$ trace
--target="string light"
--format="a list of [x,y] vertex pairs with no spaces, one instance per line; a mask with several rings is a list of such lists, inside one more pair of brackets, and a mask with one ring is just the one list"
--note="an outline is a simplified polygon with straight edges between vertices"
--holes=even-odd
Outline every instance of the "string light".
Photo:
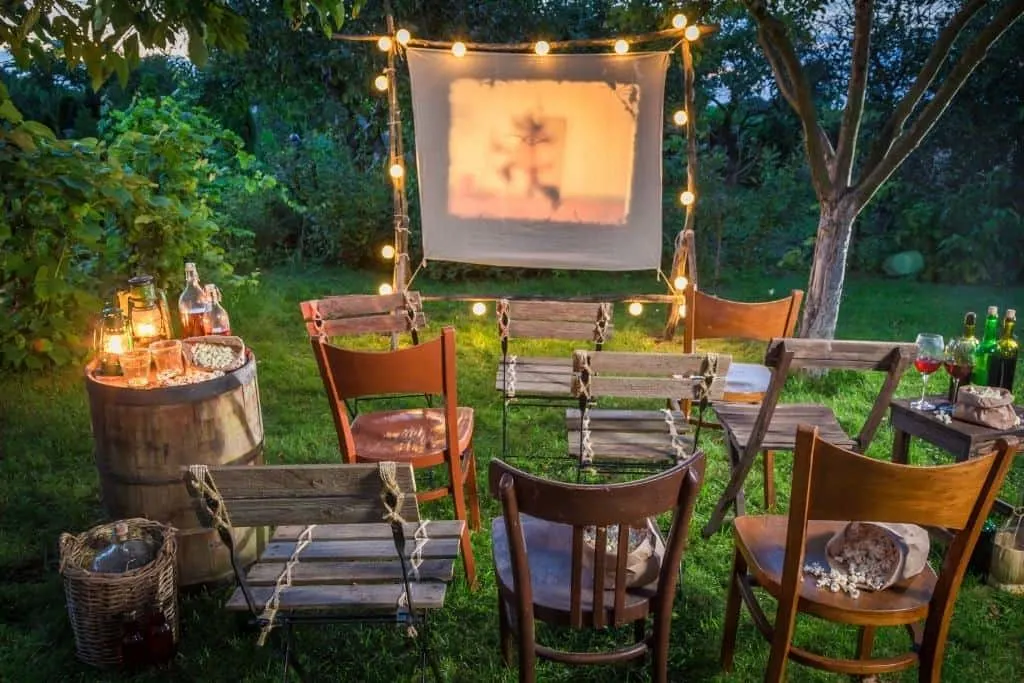
[[477,316],[483,316],[486,312],[486,305],[482,302],[474,302],[471,308],[473,314]]
[[639,302],[631,302],[628,307],[628,311],[630,315],[635,316],[639,316],[643,311],[643,304]]
[[374,84],[377,90],[382,91],[387,91],[389,83],[388,79],[386,75],[381,74],[376,77]]
[[684,110],[677,110],[673,115],[673,119],[674,123],[678,126],[685,126],[688,121],[688,113]]
[[682,303],[678,305],[677,310],[678,315],[681,319],[686,317],[686,303]]
[[684,290],[688,284],[688,279],[684,276],[680,275],[675,278],[673,284],[675,289],[678,291]]
[[381,250],[381,255],[385,260],[389,260],[394,258],[396,254],[396,250],[392,245],[388,244],[383,246]]
[[410,32],[406,29],[402,28],[396,32],[396,38],[399,43],[404,46],[408,44],[411,38]]
[[395,163],[390,166],[389,172],[391,177],[396,180],[402,178],[404,175],[404,169],[402,165],[398,163]]
[[384,296],[389,295],[393,293],[393,289],[391,285],[387,283],[384,283],[379,286],[378,290],[379,294]]
[[614,47],[614,51],[619,55],[626,54],[629,50],[629,45],[627,41],[622,39],[620,39],[615,42]]
[[392,39],[388,36],[382,36],[377,40],[377,45],[380,50],[384,52],[390,51],[392,47]]
[[550,44],[546,41],[541,40],[536,43],[534,49],[535,53],[540,56],[547,55],[550,51]]
[[689,206],[694,203],[696,198],[694,193],[688,190],[681,193],[680,200],[683,206]]
[[696,25],[691,25],[686,28],[684,32],[684,36],[687,40],[692,42],[697,40],[700,36],[700,28]]
[[687,19],[685,15],[680,13],[673,16],[672,21],[672,26],[677,29],[683,29],[687,23]]
[[460,58],[464,57],[466,55],[467,51],[466,45],[463,42],[459,41],[453,44],[451,48],[452,53],[455,57]]

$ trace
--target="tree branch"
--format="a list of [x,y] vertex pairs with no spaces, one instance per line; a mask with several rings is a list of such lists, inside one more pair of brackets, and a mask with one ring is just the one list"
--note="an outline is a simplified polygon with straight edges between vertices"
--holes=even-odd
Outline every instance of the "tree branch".
[[850,186],[852,169],[865,100],[871,39],[870,35],[874,12],[874,0],[857,0],[855,7],[855,21],[852,54],[851,76],[848,86],[847,101],[844,110],[838,140],[834,180],[837,186],[844,189]]
[[759,42],[775,77],[776,83],[780,93],[795,111],[799,110],[799,106],[788,77],[772,45],[766,41],[764,34],[759,30],[757,34]]
[[833,185],[829,172],[829,160],[826,149],[822,144],[817,114],[812,91],[794,48],[786,33],[784,25],[767,10],[764,0],[744,0],[748,10],[753,16],[758,25],[759,42],[774,49],[776,60],[772,59],[772,49],[765,50],[781,92],[786,84],[791,89],[786,99],[794,109],[801,121],[804,133],[806,153],[816,194],[820,201],[832,195]]
[[878,165],[889,151],[896,138],[902,134],[905,123],[933,82],[940,68],[947,58],[954,43],[975,14],[987,4],[988,0],[969,0],[953,17],[939,35],[915,80],[910,89],[898,103],[873,146],[868,159],[864,166],[865,174]]
[[862,205],[868,202],[878,189],[921,142],[946,110],[952,100],[973,72],[986,56],[988,51],[1024,13],[1024,0],[1010,0],[978,35],[962,54],[930,101],[921,110],[919,115],[909,128],[895,139],[888,151],[876,166],[868,170],[855,188]]

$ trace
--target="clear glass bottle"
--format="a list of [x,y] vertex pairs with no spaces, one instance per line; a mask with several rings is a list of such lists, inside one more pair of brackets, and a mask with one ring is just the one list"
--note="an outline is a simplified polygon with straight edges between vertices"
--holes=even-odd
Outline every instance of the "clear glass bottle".
[[221,304],[222,296],[218,287],[212,283],[205,286],[206,295],[210,302],[210,310],[208,314],[206,326],[207,334],[228,336],[232,334],[229,315]]
[[206,321],[211,305],[206,293],[200,285],[195,263],[185,263],[185,286],[179,298],[179,314],[182,326],[182,337],[187,338],[205,335],[209,333],[206,328]]
[[99,552],[94,558],[91,567],[91,571],[99,573],[122,573],[136,569],[152,561],[153,557],[153,550],[147,542],[141,539],[128,539],[129,531],[127,523],[119,521],[114,527],[110,545]]

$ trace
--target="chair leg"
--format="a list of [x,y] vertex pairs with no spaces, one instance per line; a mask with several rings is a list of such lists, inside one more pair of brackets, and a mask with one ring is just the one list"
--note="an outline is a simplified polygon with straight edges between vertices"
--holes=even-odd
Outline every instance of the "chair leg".
[[[742,485],[738,491],[733,502],[736,516],[741,516],[745,515],[745,497]],[[741,455],[730,443],[729,448],[730,466],[732,473],[739,469]]]
[[[467,521],[466,496],[462,466],[462,454],[447,453],[446,461],[447,461],[450,491],[453,501],[456,519],[467,522],[460,543],[467,580],[470,586],[471,590],[475,590],[476,586],[475,560],[473,554],[470,536],[471,522]],[[475,481],[471,483],[475,486]]]
[[504,598],[499,590],[498,595],[498,605],[500,645],[502,660],[506,667],[510,667],[512,663],[511,654],[511,648],[513,636]]
[[473,531],[479,531],[481,528],[481,521],[477,475],[477,469],[474,449],[470,444],[466,454],[467,462],[465,487],[468,489],[467,493],[469,500],[469,511],[471,523],[470,526]]
[[775,461],[775,453],[771,450],[762,450],[763,467],[764,504],[767,511],[774,512],[776,508],[776,492],[774,479]]
[[653,637],[648,649],[652,652],[652,668],[651,677],[654,683],[668,683],[668,663],[669,641],[671,626],[671,611],[667,614],[655,614],[653,628]]
[[739,549],[735,549],[732,569],[729,582],[722,643],[720,653],[720,663],[723,670],[730,673],[733,668],[734,653],[742,600],[739,581],[744,580],[747,569],[746,562]]

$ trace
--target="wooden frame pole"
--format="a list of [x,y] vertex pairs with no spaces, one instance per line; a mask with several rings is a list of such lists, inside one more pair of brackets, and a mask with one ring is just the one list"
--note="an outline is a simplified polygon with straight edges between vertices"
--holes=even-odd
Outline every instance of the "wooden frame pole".
[[397,52],[400,46],[395,38],[395,24],[390,2],[385,2],[387,29],[393,43],[387,54],[388,103],[389,117],[388,122],[389,144],[389,169],[396,164],[402,166],[403,174],[397,178],[392,177],[393,220],[394,224],[394,247],[395,251],[392,284],[393,292],[405,292],[408,286],[409,270],[409,255],[408,251],[409,231],[408,203],[406,193],[406,178],[409,171],[405,167],[401,114],[398,101],[397,84]]

